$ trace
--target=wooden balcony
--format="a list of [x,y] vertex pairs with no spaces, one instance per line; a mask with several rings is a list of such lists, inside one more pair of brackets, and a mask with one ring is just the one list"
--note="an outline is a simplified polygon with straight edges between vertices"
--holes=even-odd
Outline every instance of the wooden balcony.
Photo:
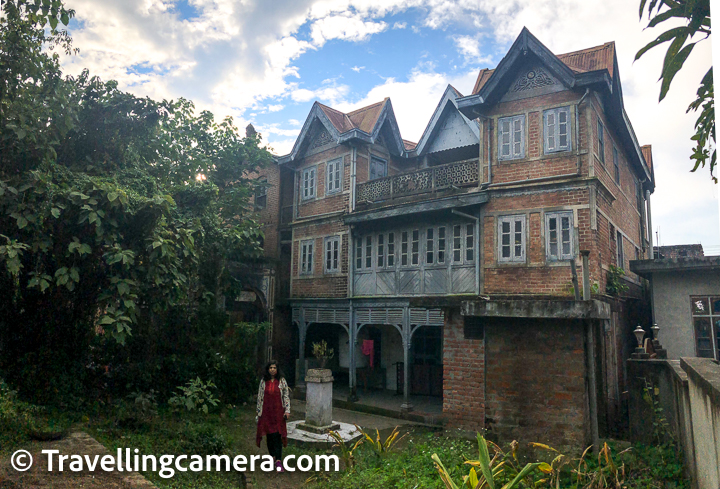
[[480,182],[479,165],[477,158],[428,168],[413,172],[403,173],[373,180],[356,185],[356,198],[358,203],[373,203],[390,200],[397,198],[427,193],[455,187],[475,186]]

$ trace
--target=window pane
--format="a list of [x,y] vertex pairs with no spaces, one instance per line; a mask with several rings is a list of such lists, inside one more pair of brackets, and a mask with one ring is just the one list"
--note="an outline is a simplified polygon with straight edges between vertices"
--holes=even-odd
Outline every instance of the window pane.
[[558,257],[557,229],[557,217],[552,217],[548,219],[548,223],[549,233],[548,232],[549,252],[550,256]]
[[473,251],[474,245],[474,225],[469,223],[466,227],[466,261],[473,261],[474,249]]
[[340,243],[339,239],[334,241],[333,242],[333,269],[337,270],[339,267],[339,247]]
[[362,266],[362,250],[363,252],[362,244],[362,240],[357,238],[356,243],[356,268],[361,270]]
[[515,233],[514,246],[515,244],[514,257],[517,258],[522,258],[522,228],[523,222],[519,219],[515,221]]
[[332,265],[332,241],[328,241],[327,243],[326,241],[326,270],[330,270],[333,268]]
[[404,231],[401,236],[401,265],[406,266],[408,263],[408,233]]
[[555,112],[549,112],[546,116],[546,125],[548,150],[555,150]]
[[692,301],[692,311],[693,315],[710,315],[708,304],[708,298],[694,298]]
[[381,234],[377,236],[377,266],[380,267],[384,267],[384,235]]
[[389,267],[393,267],[394,265],[395,246],[394,241],[394,233],[389,233],[388,236],[388,251],[387,264]]
[[713,297],[709,299],[712,304],[712,308],[713,314],[715,314],[720,315],[720,297]]
[[365,267],[367,268],[371,268],[372,266],[372,237],[367,235],[366,239],[365,254],[366,254]]
[[569,217],[561,217],[562,233],[562,250],[563,255],[570,255],[570,221]]
[[412,265],[417,265],[419,261],[419,230],[413,230],[412,237],[412,250],[411,261]]
[[445,237],[445,227],[439,227],[438,230],[438,256],[437,263],[444,263],[445,261],[446,238]]
[[709,318],[694,318],[694,324],[697,352],[699,357],[713,358],[714,356],[711,333],[711,324]]
[[508,231],[507,233],[503,232],[501,240],[502,240],[502,245],[505,246],[507,245],[508,247],[510,244],[510,234]]
[[457,262],[461,262],[461,226],[455,225],[453,228],[453,261]]
[[429,227],[426,231],[426,263],[430,264],[434,263],[434,229]]

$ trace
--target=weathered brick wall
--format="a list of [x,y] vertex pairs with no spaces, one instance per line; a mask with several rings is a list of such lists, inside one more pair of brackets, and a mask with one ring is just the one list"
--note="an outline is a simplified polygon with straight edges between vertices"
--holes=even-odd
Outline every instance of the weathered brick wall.
[[[350,148],[343,146],[335,146],[325,151],[309,156],[301,161],[297,166],[298,178],[298,185],[296,192],[299,197],[297,201],[298,219],[321,215],[329,212],[347,210],[349,205],[350,189],[351,159]],[[343,157],[343,187],[341,192],[326,195],[326,171],[328,162]],[[302,170],[312,166],[317,166],[316,179],[316,193],[313,199],[302,200]]]
[[[293,229],[293,247],[291,296],[296,298],[303,297],[347,297],[348,261],[348,241],[347,228],[339,218],[313,223],[296,225]],[[326,237],[340,235],[341,238],[340,271],[326,274],[325,269],[324,241]],[[314,244],[313,259],[313,274],[300,274],[301,242],[306,240],[312,240]]]
[[274,162],[265,167],[258,172],[258,178],[265,178],[269,186],[266,191],[266,204],[265,208],[258,211],[258,221],[262,224],[264,235],[264,253],[266,257],[273,258],[277,258],[279,251],[278,229],[280,208],[280,172],[279,168]]
[[[587,187],[569,189],[548,190],[543,188],[519,189],[495,194],[485,208],[483,223],[484,279],[484,293],[493,294],[511,294],[572,295],[572,277],[570,265],[566,262],[556,262],[547,260],[545,233],[545,213],[565,210],[574,212],[573,222],[577,224],[576,251],[587,249],[591,251],[591,257],[596,255],[594,237],[590,228],[589,191]],[[497,221],[499,217],[510,215],[526,215],[526,251],[527,261],[523,263],[499,263],[497,259],[498,248]],[[590,266],[591,282],[601,280],[601,274],[598,269]],[[578,259],[578,281],[582,282],[582,265]]]
[[[498,103],[487,115],[493,118],[493,128],[491,142],[492,172],[492,183],[497,184],[522,180],[563,175],[577,172],[578,158],[576,154],[576,131],[574,105],[583,94],[567,90],[532,98]],[[516,160],[498,161],[498,132],[497,119],[501,117],[526,114],[526,158]],[[544,154],[543,123],[543,111],[548,109],[569,106],[571,118],[570,130],[572,145],[572,151]],[[580,121],[580,148],[587,148],[587,133],[586,122],[581,114]],[[483,160],[487,165],[487,140],[483,152]],[[582,173],[587,174],[587,165],[583,166]]]
[[505,441],[518,440],[522,442],[537,441],[559,447],[584,448],[586,432],[585,358],[582,323],[578,321],[560,320],[539,320],[500,318],[487,320],[485,334],[486,390],[485,395],[486,403],[485,412],[488,428],[488,436]]
[[485,360],[484,341],[464,339],[464,321],[458,310],[447,311],[444,328],[443,375],[443,412],[449,419],[449,426],[476,431],[483,430],[485,423]]

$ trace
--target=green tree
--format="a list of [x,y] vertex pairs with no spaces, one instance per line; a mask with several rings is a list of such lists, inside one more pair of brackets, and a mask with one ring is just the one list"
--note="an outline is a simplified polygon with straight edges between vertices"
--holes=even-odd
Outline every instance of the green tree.
[[[663,100],[667,94],[673,79],[683,66],[696,45],[710,36],[711,24],[709,0],[645,0],[641,0],[639,12],[641,20],[646,9],[649,21],[648,28],[653,28],[664,22],[675,23],[679,20],[685,25],[673,27],[664,32],[637,53],[635,59],[638,59],[649,50],[667,42],[671,42],[666,52],[660,77],[661,82],[659,101]],[[717,163],[715,145],[716,138],[715,132],[714,91],[712,67],[711,66],[700,82],[696,98],[686,111],[700,111],[695,127],[696,133],[690,138],[695,144],[691,158],[695,163],[692,172],[709,162],[710,176],[716,184],[718,180],[713,173]]]
[[[63,76],[55,49],[72,52],[70,37],[57,26],[68,23],[74,12],[64,8],[59,0],[9,0],[3,3],[4,20],[0,25],[0,289],[0,370],[23,392],[48,400],[62,390],[83,390],[77,385],[97,356],[97,346],[116,352],[107,342],[98,342],[98,334],[112,337],[114,343],[124,344],[135,330],[146,335],[169,324],[202,325],[201,311],[215,310],[224,296],[243,286],[242,278],[229,272],[232,264],[260,260],[262,229],[251,217],[248,202],[255,185],[249,175],[271,159],[257,135],[242,137],[230,118],[218,123],[210,112],[197,113],[189,100],[158,102],[119,91],[115,82],[105,82],[84,72],[78,78]],[[223,315],[211,317],[220,323],[227,320]]]

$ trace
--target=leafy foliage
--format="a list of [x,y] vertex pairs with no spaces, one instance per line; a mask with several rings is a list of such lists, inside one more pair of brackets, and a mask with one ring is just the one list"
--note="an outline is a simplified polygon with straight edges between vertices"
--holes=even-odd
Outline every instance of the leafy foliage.
[[200,408],[206,415],[209,411],[208,405],[216,407],[219,401],[215,398],[212,390],[216,387],[214,383],[210,382],[205,383],[199,377],[188,382],[186,386],[179,386],[177,389],[182,392],[168,400],[169,405],[180,409],[184,408],[188,411],[193,411]]
[[[711,35],[710,0],[648,0],[641,0],[639,11],[641,20],[646,8],[649,21],[648,28],[653,28],[664,22],[674,23],[678,18],[685,24],[668,29],[636,53],[636,60],[650,50],[664,43],[671,42],[666,52],[660,77],[661,82],[659,101],[663,100],[667,94],[673,79],[681,69],[696,45]],[[687,111],[702,109],[695,125],[696,133],[691,138],[696,145],[690,158],[695,161],[694,172],[701,166],[704,167],[709,158],[709,169],[715,184],[719,181],[712,173],[716,166],[714,100],[714,90],[712,68],[711,66],[700,82],[696,100],[691,103]],[[698,40],[692,41],[697,34]]]
[[[72,406],[80,403],[89,384],[98,390],[126,388],[117,384],[130,360],[157,367],[160,353],[179,353],[187,336],[222,338],[228,316],[218,313],[226,295],[233,296],[244,286],[244,275],[232,270],[261,260],[261,227],[252,219],[248,202],[254,191],[253,172],[272,159],[255,133],[243,138],[229,117],[218,124],[210,112],[195,113],[193,104],[186,100],[158,102],[119,91],[116,82],[104,82],[84,72],[76,78],[63,76],[54,47],[72,53],[70,36],[55,29],[74,15],[57,0],[10,0],[2,3],[6,21],[0,27],[0,200],[0,341],[0,369],[23,395],[44,402],[51,400]],[[196,365],[214,363],[197,361],[164,387],[203,374]],[[134,334],[140,335],[127,352],[114,346],[127,344]],[[155,340],[160,338],[170,341],[162,348]],[[159,374],[157,369],[138,378]],[[191,358],[208,354],[194,351]],[[149,389],[148,382],[135,388]]]
[[619,296],[629,290],[629,287],[624,283],[622,278],[625,274],[623,269],[610,264],[610,266],[606,278],[606,292],[610,295],[615,296]]

